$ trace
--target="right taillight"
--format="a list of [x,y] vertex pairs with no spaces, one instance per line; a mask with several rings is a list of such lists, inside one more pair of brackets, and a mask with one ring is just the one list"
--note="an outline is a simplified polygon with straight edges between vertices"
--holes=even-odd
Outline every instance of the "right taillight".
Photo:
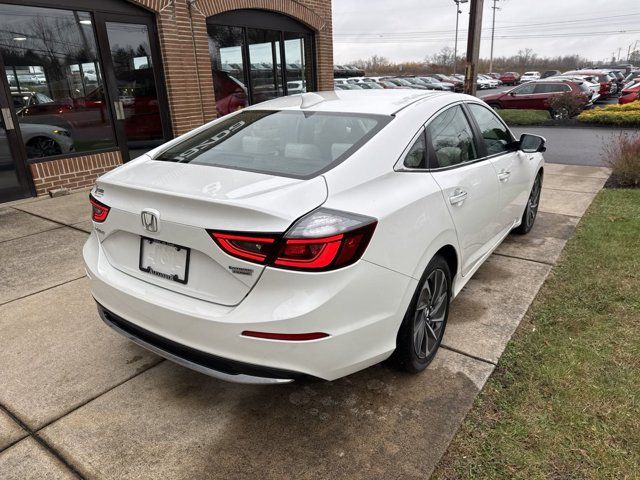
[[378,221],[370,217],[322,208],[300,218],[283,236],[267,236],[248,233],[222,232],[210,231],[209,233],[219,246],[228,254],[244,260],[280,268],[305,271],[328,271],[349,265],[360,259],[369,243]]
[[110,207],[100,202],[90,193],[89,198],[92,208],[92,220],[97,223],[101,223],[105,221],[110,211]]

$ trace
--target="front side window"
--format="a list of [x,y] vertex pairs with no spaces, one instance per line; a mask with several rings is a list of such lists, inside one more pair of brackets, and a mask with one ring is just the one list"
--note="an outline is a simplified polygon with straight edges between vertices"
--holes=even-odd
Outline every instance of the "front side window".
[[4,62],[14,107],[18,118],[23,142],[29,158],[47,157],[72,152],[88,152],[115,146],[114,134],[105,98],[103,76],[99,63],[91,15],[86,12],[14,5],[0,4],[0,53]]
[[441,168],[453,166],[470,161],[477,158],[477,154],[473,138],[472,130],[460,106],[454,106],[442,113],[432,120],[427,128],[435,157],[432,164],[432,168]]
[[516,94],[517,95],[526,95],[534,93],[535,83],[527,83],[525,84],[520,86],[512,90],[511,92]]
[[162,152],[155,160],[222,167],[297,178],[309,178],[327,170],[348,157],[365,143],[393,118],[388,116],[316,112],[251,110],[239,113],[216,123],[204,131]]
[[482,140],[486,148],[488,155],[496,155],[510,150],[509,146],[513,140],[512,136],[509,131],[499,119],[493,111],[487,108],[477,104],[468,104],[469,110],[477,123],[482,135]]

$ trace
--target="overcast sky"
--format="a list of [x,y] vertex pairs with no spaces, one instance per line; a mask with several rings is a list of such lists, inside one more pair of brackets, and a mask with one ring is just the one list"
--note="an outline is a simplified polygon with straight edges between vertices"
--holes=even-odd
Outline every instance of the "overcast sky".
[[[497,5],[494,56],[513,55],[520,49],[531,48],[540,56],[578,53],[592,60],[610,59],[613,53],[617,56],[620,48],[622,60],[626,60],[628,47],[638,41],[636,49],[640,49],[640,0],[498,0]],[[447,46],[454,47],[456,12],[454,0],[333,0],[334,51],[336,65],[378,54],[395,61],[421,60]],[[483,33],[480,56],[489,58],[493,0],[484,0]],[[469,18],[469,4],[461,4],[460,29],[458,52],[462,56],[466,49],[466,36]]]

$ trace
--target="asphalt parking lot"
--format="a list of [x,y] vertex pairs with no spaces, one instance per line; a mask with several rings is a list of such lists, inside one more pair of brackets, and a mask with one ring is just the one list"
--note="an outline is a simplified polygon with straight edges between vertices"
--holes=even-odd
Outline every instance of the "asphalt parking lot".
[[419,376],[405,375],[382,364],[334,382],[299,383],[282,386],[249,386],[225,383],[183,368],[143,350],[111,331],[98,317],[84,275],[81,248],[91,227],[86,191],[52,199],[33,199],[0,206],[0,332],[0,364],[2,383],[0,390],[0,477],[10,479],[41,478],[215,478],[305,478],[428,478],[494,367],[506,345],[589,205],[608,177],[606,168],[547,165],[538,221],[529,236],[511,236],[476,274],[453,304],[443,347],[428,370]]
[[[563,127],[553,126],[549,127],[531,126],[515,126],[511,128],[514,134],[519,135],[526,132],[543,136],[547,139],[547,151],[545,155],[545,161],[552,163],[558,163],[576,165],[605,166],[602,156],[602,147],[617,137],[624,130],[611,128],[579,127]],[[495,89],[480,90],[476,93],[479,98],[492,94],[506,91],[515,87],[511,86],[502,86]],[[595,106],[602,106],[613,103],[617,103],[617,98],[609,98],[598,102]]]

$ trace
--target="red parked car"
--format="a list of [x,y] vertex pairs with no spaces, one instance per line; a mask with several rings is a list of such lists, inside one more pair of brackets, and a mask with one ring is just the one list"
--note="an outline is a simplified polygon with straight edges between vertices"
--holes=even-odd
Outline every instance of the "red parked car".
[[584,82],[580,83],[563,80],[540,80],[525,83],[510,90],[505,92],[484,96],[483,99],[490,107],[498,109],[522,109],[549,110],[554,117],[558,116],[563,112],[557,112],[551,110],[550,101],[554,97],[568,93],[572,93],[584,100],[585,107],[589,102],[591,95],[590,91]]
[[507,72],[500,75],[499,80],[505,85],[516,85],[518,84],[520,79],[520,75],[516,72]]
[[600,89],[599,94],[603,98],[611,96],[617,93],[618,89],[616,78],[608,72],[603,70],[576,70],[567,72],[562,75],[586,75],[594,77],[594,80],[600,84]]
[[623,89],[619,98],[619,104],[625,104],[640,100],[640,77],[632,85],[627,87]]

